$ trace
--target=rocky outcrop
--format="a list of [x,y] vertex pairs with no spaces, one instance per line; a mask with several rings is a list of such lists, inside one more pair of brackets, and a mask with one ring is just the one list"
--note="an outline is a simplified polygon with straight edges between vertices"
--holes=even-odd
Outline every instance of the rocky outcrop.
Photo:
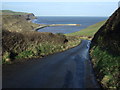
[[36,18],[34,14],[32,13],[27,14],[22,16],[25,17],[26,20],[31,20]]

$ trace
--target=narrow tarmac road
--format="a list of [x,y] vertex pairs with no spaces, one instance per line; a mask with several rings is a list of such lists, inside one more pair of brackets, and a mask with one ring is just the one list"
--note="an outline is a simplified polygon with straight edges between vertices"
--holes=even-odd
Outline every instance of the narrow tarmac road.
[[50,55],[41,59],[34,60],[28,61],[24,63],[20,64],[15,64],[11,65],[3,66],[3,88],[99,88],[94,76],[93,71],[89,57],[89,47],[90,41],[86,40],[82,40],[82,43],[76,47],[68,50],[64,52],[59,53],[52,55]]

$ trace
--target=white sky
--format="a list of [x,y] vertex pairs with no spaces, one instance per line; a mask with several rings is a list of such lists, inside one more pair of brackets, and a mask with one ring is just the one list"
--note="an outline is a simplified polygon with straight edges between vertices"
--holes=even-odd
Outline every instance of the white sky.
[[3,2],[116,2],[120,1],[120,0],[0,0]]

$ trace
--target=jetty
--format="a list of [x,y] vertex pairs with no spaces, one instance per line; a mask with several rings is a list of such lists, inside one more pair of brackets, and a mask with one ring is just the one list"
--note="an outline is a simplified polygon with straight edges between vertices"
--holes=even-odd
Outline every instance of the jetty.
[[36,29],[35,27],[35,31],[39,31],[38,30],[46,27],[55,26],[80,26],[80,24],[49,24],[51,25],[44,24],[40,24]]
[[80,26],[80,24],[50,24],[52,25],[48,25],[51,26]]

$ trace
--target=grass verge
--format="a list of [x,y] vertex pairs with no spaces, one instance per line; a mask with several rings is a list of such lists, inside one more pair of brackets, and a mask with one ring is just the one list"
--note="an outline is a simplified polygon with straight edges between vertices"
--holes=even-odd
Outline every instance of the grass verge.
[[120,69],[120,56],[115,56],[109,53],[105,50],[102,50],[100,47],[96,46],[98,47],[93,47],[91,50],[91,55],[93,64],[96,74],[96,75],[98,79],[98,81],[102,86],[104,88],[118,89],[120,84],[119,77],[120,79],[119,67]]

